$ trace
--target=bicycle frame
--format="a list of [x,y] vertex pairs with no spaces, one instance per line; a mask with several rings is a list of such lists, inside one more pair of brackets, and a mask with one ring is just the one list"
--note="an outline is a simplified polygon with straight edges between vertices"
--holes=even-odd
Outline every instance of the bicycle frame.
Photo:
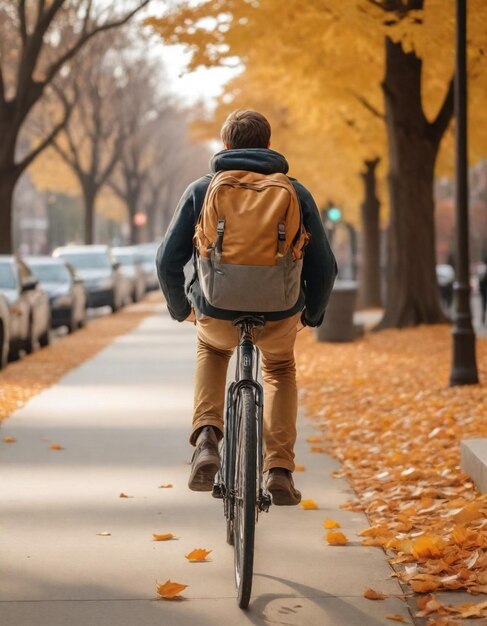
[[234,500],[236,496],[234,485],[234,480],[236,456],[236,443],[239,426],[238,420],[240,416],[239,405],[240,392],[244,388],[252,390],[257,408],[256,414],[257,422],[256,426],[257,436],[257,472],[258,482],[256,486],[257,494],[257,504],[256,517],[259,511],[268,511],[271,503],[270,495],[265,493],[263,486],[263,390],[258,380],[260,357],[260,351],[254,343],[252,335],[253,325],[249,321],[242,323],[240,341],[237,350],[237,358],[235,380],[228,386],[226,401],[226,419],[222,453],[222,466],[213,490],[213,496],[224,500],[224,513],[227,520],[232,522],[234,511]]

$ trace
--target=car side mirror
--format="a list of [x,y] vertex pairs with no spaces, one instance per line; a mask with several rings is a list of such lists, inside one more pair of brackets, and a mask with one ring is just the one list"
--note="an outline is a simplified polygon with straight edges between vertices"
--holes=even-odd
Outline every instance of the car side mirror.
[[38,280],[35,278],[26,278],[22,283],[22,292],[25,292],[35,290],[38,284]]
[[114,262],[113,261],[112,266],[115,271],[119,269],[121,267],[121,263],[119,262]]

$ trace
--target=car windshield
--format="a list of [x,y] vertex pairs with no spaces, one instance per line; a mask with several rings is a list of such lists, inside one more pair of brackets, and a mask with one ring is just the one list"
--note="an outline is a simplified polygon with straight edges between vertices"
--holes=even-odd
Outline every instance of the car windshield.
[[17,289],[17,283],[15,274],[14,269],[11,263],[0,262],[0,289]]
[[123,266],[131,266],[135,264],[136,262],[136,258],[134,254],[130,253],[116,253],[118,254],[114,254],[115,259]]
[[144,263],[154,263],[155,261],[156,251],[147,251],[149,252],[144,252],[140,253],[140,257]]
[[37,278],[43,283],[70,283],[70,275],[68,270],[64,265],[50,264],[29,264],[29,266]]
[[111,267],[109,258],[107,254],[101,252],[85,253],[74,253],[64,252],[60,255],[78,270],[93,269],[110,269]]

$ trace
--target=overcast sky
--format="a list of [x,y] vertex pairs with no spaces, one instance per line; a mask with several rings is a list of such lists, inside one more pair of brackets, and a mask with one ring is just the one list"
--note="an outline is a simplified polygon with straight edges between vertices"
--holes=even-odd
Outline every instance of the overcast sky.
[[186,69],[188,55],[182,46],[161,46],[162,54],[165,62],[167,74],[172,86],[172,91],[178,95],[187,103],[193,103],[202,99],[210,105],[212,99],[221,93],[224,83],[230,79],[235,74],[235,70],[224,68],[215,68],[209,69],[201,68],[194,72],[189,73]]
[[[162,44],[157,46],[157,54],[161,54],[165,63],[167,75],[171,83],[172,91],[183,99],[184,103],[191,104],[202,100],[211,106],[212,100],[221,93],[224,83],[237,73],[234,69],[217,68],[209,69],[201,68],[195,72],[189,73],[186,68],[189,54],[185,52],[184,46],[169,46]],[[179,4],[180,0],[153,0],[143,15],[163,16],[166,11],[175,5]],[[192,0],[193,4],[198,4],[202,0]]]

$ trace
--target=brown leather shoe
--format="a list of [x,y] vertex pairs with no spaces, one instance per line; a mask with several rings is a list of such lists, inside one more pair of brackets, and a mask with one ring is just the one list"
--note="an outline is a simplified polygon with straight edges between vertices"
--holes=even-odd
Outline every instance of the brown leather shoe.
[[214,429],[210,426],[202,428],[196,441],[196,448],[192,458],[192,465],[191,472],[188,483],[189,489],[196,491],[212,491],[215,476],[220,467],[220,460],[218,450],[218,439]]
[[272,468],[268,473],[266,487],[272,497],[273,504],[280,506],[290,506],[299,504],[301,500],[301,494],[294,486],[292,474],[289,470],[282,468]]

